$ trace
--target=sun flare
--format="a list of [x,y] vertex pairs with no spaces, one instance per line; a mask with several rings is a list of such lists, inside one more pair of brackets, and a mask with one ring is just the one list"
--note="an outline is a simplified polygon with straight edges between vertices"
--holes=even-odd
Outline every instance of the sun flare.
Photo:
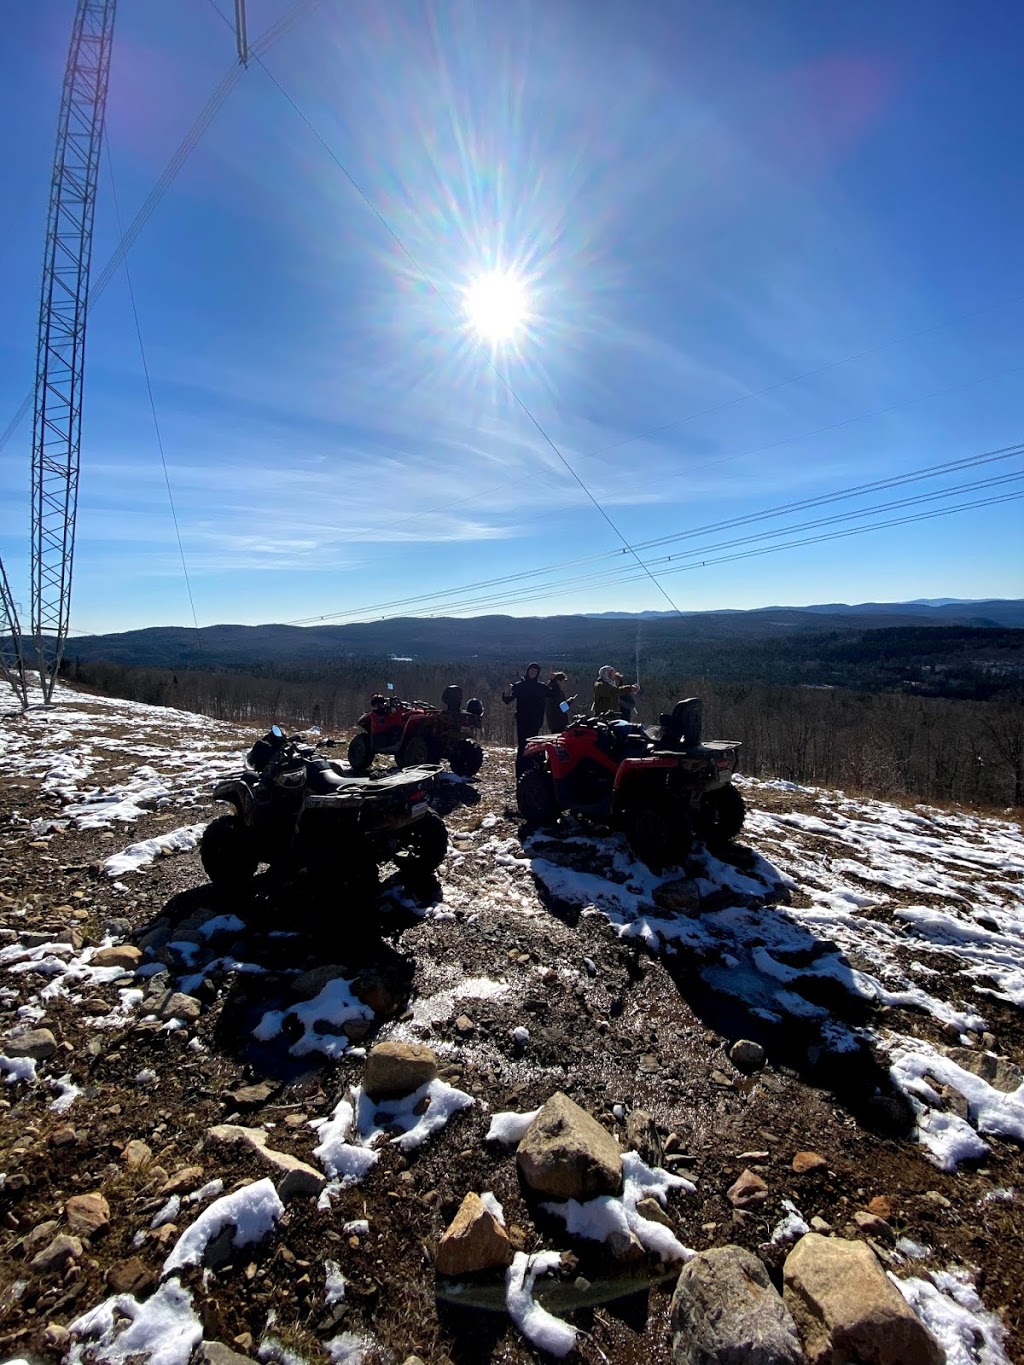
[[464,291],[463,304],[465,316],[471,329],[479,339],[493,346],[513,339],[527,321],[528,301],[524,284],[513,272],[497,269],[479,274]]

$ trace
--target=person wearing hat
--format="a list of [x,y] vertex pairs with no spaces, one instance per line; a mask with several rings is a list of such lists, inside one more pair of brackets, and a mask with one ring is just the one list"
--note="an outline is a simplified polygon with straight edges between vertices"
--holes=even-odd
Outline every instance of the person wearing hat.
[[551,694],[551,685],[540,681],[541,664],[534,662],[529,664],[523,677],[508,685],[501,695],[502,702],[508,705],[515,702],[517,742],[516,771],[517,777],[521,770],[523,753],[527,740],[540,732],[544,719],[545,705]]
[[567,675],[561,671],[555,671],[550,674],[549,688],[551,692],[546,703],[545,716],[548,732],[559,734],[565,729],[568,722],[571,705],[577,698],[567,696],[563,685],[567,679]]
[[604,716],[609,719],[621,719],[620,707],[623,697],[632,697],[639,692],[639,686],[635,684],[625,684],[622,679],[623,675],[618,673],[610,666],[604,666],[599,669],[594,688],[593,715]]

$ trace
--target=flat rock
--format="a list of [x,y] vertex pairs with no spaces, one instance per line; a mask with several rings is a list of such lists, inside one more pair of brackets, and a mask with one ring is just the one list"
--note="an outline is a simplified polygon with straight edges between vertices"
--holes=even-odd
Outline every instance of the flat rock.
[[794,1172],[800,1174],[826,1169],[828,1164],[826,1158],[813,1151],[801,1151],[794,1156],[791,1167]]
[[623,1181],[621,1152],[615,1137],[562,1092],[556,1092],[544,1105],[526,1132],[517,1149],[517,1165],[526,1184],[537,1193],[549,1198],[586,1200],[601,1195],[622,1193]]
[[226,1092],[226,1097],[235,1107],[240,1109],[255,1108],[265,1104],[274,1092],[274,1086],[267,1082],[261,1082],[250,1085],[239,1087],[234,1090]]
[[202,1007],[200,1001],[193,996],[179,992],[168,992],[165,998],[158,1003],[156,1011],[161,1019],[178,1019],[184,1021],[196,1021],[200,1016]]
[[243,1144],[254,1152],[273,1174],[278,1195],[285,1202],[294,1197],[301,1196],[317,1197],[327,1183],[323,1173],[295,1157],[267,1146],[268,1136],[265,1130],[230,1124],[221,1124],[208,1129],[208,1136],[212,1141],[227,1145]]
[[132,1139],[126,1145],[121,1155],[121,1159],[129,1170],[136,1171],[143,1170],[149,1167],[152,1161],[153,1154],[151,1149],[147,1143],[139,1139]]
[[853,1218],[854,1225],[868,1236],[873,1237],[885,1242],[891,1242],[895,1240],[895,1235],[891,1226],[885,1219],[874,1213],[862,1210],[854,1213]]
[[675,1233],[675,1226],[668,1214],[662,1207],[656,1198],[648,1196],[642,1199],[636,1204],[636,1211],[641,1217],[659,1224]]
[[222,1343],[213,1341],[209,1342],[203,1341],[200,1345],[196,1359],[197,1365],[251,1365],[251,1357],[245,1356],[227,1346]]
[[58,1220],[50,1219],[39,1224],[26,1234],[21,1243],[21,1252],[25,1258],[31,1260],[37,1253],[41,1249],[49,1243],[58,1228]]
[[204,1181],[206,1172],[203,1167],[196,1165],[188,1165],[177,1170],[162,1183],[157,1192],[161,1196],[167,1196],[191,1191]]
[[698,914],[701,908],[700,895],[694,881],[683,878],[665,882],[655,888],[653,894],[655,904],[669,912],[691,916]]
[[1024,1082],[1024,1071],[1007,1058],[998,1056],[991,1052],[976,1050],[960,1046],[946,1048],[946,1055],[964,1069],[976,1074],[996,1089],[1008,1092],[1015,1090]]
[[139,1257],[133,1256],[110,1267],[106,1274],[106,1284],[116,1293],[132,1294],[137,1297],[155,1284],[156,1276]]
[[128,944],[121,944],[99,949],[92,957],[89,963],[90,967],[114,967],[134,971],[140,963],[142,956],[141,948]]
[[739,1070],[750,1072],[763,1067],[766,1059],[765,1049],[758,1043],[745,1039],[740,1039],[733,1044],[728,1053],[730,1060]]
[[44,1060],[52,1056],[57,1050],[58,1045],[55,1036],[49,1029],[41,1028],[27,1031],[15,1037],[7,1038],[0,1043],[0,1051],[9,1058],[30,1058],[34,1060]]
[[810,1365],[839,1365],[852,1359],[868,1365],[943,1365],[945,1355],[938,1343],[887,1277],[874,1253],[866,1244],[808,1233],[795,1245],[784,1264],[784,1298],[799,1328]]
[[793,1318],[771,1282],[761,1261],[751,1252],[735,1245],[699,1252],[682,1270],[671,1303],[672,1365],[802,1365],[804,1358]]
[[362,1084],[364,1090],[373,1100],[409,1094],[436,1078],[438,1071],[437,1057],[430,1048],[420,1043],[386,1042],[373,1046],[366,1059]]
[[442,1235],[437,1247],[436,1268],[439,1274],[453,1276],[472,1273],[494,1267],[504,1267],[511,1263],[513,1251],[506,1231],[476,1193],[466,1195],[452,1222]]
[[98,1190],[80,1195],[73,1196],[65,1202],[64,1213],[72,1233],[84,1238],[91,1238],[106,1227],[110,1221],[110,1209],[106,1199]]
[[288,983],[289,990],[298,998],[314,998],[333,980],[346,977],[346,970],[342,966],[334,964],[321,964],[291,978]]
[[35,1273],[45,1274],[62,1271],[70,1261],[79,1259],[83,1252],[83,1245],[78,1237],[65,1234],[59,1234],[53,1238],[47,1246],[33,1257],[30,1263],[31,1268]]
[[727,1197],[735,1208],[745,1208],[764,1201],[767,1197],[769,1192],[767,1184],[760,1176],[746,1168],[727,1192]]

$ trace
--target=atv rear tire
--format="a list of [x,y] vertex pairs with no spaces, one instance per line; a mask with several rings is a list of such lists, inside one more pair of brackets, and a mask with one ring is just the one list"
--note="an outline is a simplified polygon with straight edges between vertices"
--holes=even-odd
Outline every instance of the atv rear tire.
[[685,824],[671,807],[663,803],[644,803],[633,808],[628,819],[627,835],[635,855],[653,871],[659,871],[665,866],[679,864],[688,850],[689,841]]
[[258,866],[258,858],[247,830],[238,814],[229,814],[218,817],[208,825],[201,839],[200,856],[205,871],[211,883],[219,889],[241,888],[253,878]]
[[348,763],[353,773],[359,775],[368,771],[372,765],[374,755],[370,736],[364,731],[360,731],[351,741],[348,750]]
[[419,766],[436,762],[436,755],[433,747],[428,739],[420,735],[413,735],[405,744],[396,758],[397,765],[403,768]]
[[542,767],[533,767],[526,770],[518,779],[516,791],[517,804],[520,813],[527,824],[533,826],[541,826],[553,824],[560,813],[552,779],[549,773]]
[[458,776],[467,778],[475,776],[479,771],[483,763],[484,753],[479,743],[467,738],[460,738],[453,744],[449,757],[449,764],[453,773]]
[[733,839],[740,833],[745,819],[745,804],[739,790],[731,783],[703,796],[697,819],[697,831],[706,844],[711,846],[724,844]]
[[433,812],[429,812],[409,827],[405,837],[405,849],[396,855],[395,861],[403,878],[416,878],[428,876],[438,868],[446,856],[448,845],[447,830],[443,820]]

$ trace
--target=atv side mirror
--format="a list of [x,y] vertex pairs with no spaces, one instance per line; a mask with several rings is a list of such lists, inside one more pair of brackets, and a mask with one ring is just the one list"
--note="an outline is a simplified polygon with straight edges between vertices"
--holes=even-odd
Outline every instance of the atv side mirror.
[[275,739],[282,740],[285,738],[284,733],[278,725],[274,724],[271,729],[271,733]]

